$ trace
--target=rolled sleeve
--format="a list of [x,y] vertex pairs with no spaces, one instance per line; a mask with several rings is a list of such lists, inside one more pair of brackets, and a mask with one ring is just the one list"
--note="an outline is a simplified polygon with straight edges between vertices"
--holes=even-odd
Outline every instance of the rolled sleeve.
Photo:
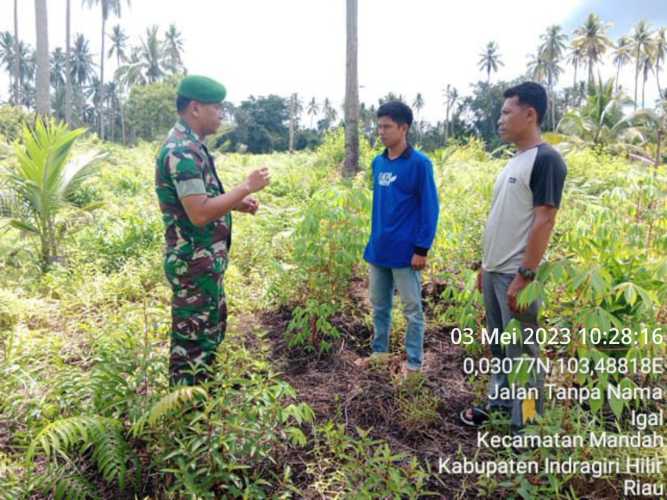
[[202,175],[202,169],[192,154],[185,152],[173,152],[167,156],[168,168],[171,177],[179,199],[189,196],[207,194]]
[[206,191],[204,183],[202,179],[191,179],[189,180],[175,182],[175,186],[178,198],[180,199],[187,196],[196,195],[206,194]]

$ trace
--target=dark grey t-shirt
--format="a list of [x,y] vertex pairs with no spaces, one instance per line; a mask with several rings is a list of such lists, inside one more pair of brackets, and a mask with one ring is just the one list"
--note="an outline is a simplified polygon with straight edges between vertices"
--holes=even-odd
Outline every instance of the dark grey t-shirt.
[[534,207],[547,205],[559,208],[567,172],[567,168],[559,152],[547,144],[541,144],[535,147],[517,154],[511,159],[496,179],[492,205],[487,222],[484,236],[483,267],[486,271],[515,274],[521,265],[534,219]]

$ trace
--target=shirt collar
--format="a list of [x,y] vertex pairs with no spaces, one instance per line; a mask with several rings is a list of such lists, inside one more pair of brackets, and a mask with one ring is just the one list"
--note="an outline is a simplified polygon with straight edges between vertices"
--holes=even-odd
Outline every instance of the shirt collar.
[[[407,146],[404,151],[400,154],[398,158],[405,159],[409,159],[413,149],[413,148],[408,142]],[[385,148],[382,154],[385,158],[388,158],[388,148]]]
[[183,118],[179,118],[178,122],[176,124],[176,129],[188,135],[198,143],[203,144],[202,138],[195,132],[191,128],[185,121]]

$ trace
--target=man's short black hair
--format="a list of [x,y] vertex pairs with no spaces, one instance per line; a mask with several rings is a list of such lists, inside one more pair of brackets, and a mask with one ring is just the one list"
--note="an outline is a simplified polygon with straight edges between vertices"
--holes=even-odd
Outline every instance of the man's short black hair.
[[537,113],[538,125],[541,125],[544,117],[546,113],[548,100],[546,91],[544,87],[537,83],[528,81],[507,89],[504,93],[504,98],[518,97],[519,104],[533,107]]
[[413,121],[413,114],[411,108],[401,101],[388,101],[380,106],[377,112],[377,118],[380,118],[384,116],[388,117],[393,121],[400,125],[403,124],[407,124],[409,129]]
[[176,99],[176,108],[178,113],[183,113],[192,100],[188,98],[178,95]]

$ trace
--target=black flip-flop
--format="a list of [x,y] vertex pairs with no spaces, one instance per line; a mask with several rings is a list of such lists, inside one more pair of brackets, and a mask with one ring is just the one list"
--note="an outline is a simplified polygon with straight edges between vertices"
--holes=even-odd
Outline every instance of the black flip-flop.
[[459,415],[460,420],[464,425],[477,428],[484,424],[490,417],[489,413],[481,407],[472,407],[472,419],[467,416],[466,413],[471,408],[467,408],[461,411]]

